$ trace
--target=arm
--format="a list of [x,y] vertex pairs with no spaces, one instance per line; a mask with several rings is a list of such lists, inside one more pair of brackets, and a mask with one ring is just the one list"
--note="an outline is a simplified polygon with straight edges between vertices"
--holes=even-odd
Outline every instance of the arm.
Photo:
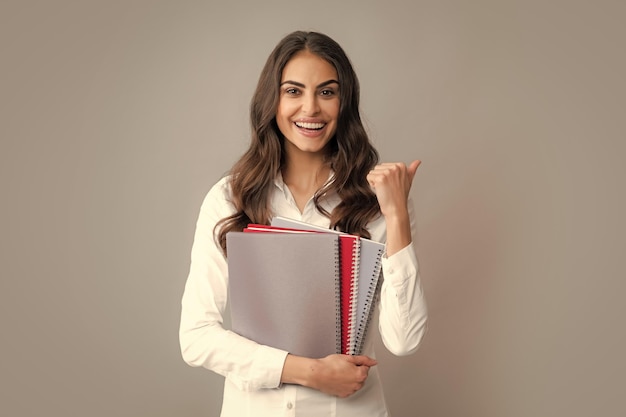
[[226,183],[223,179],[207,195],[202,205],[196,228],[191,256],[191,266],[183,294],[179,337],[183,359],[191,366],[204,367],[226,377],[242,390],[252,390],[279,387],[282,369],[287,352],[258,344],[223,328],[223,315],[226,309],[228,278],[226,260],[213,236],[214,227],[217,221],[231,214],[233,209],[226,199],[228,195]]
[[409,193],[412,182],[420,161],[415,161],[408,166],[401,163],[391,163],[378,165],[368,176],[368,180],[377,195],[387,230],[387,256],[383,260],[383,269],[384,279],[381,289],[379,327],[382,339],[388,350],[397,355],[407,355],[412,353],[418,348],[426,329],[427,311],[419,274],[419,268],[412,237],[415,226],[412,205],[409,200]]

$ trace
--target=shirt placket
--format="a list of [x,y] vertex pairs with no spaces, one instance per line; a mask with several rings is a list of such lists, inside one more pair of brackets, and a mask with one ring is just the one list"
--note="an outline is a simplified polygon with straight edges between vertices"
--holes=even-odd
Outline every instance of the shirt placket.
[[285,389],[284,404],[285,413],[284,414],[285,417],[296,417],[296,397],[297,387],[293,385],[287,385],[283,388]]

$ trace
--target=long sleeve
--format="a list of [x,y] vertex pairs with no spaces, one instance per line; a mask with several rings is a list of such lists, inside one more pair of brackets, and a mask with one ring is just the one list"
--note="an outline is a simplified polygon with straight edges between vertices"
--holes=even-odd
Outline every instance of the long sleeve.
[[[426,330],[427,314],[427,309],[420,278],[418,262],[413,242],[401,250],[388,258],[383,258],[382,264],[383,272],[383,282],[381,288],[379,311],[379,330],[385,347],[392,353],[399,356],[407,355],[416,351]],[[412,202],[409,200],[409,211],[413,236],[415,236],[415,218]]]
[[223,321],[227,301],[228,269],[226,260],[214,237],[214,227],[219,220],[233,213],[232,205],[228,201],[228,188],[225,178],[210,190],[201,207],[191,253],[191,266],[183,294],[179,337],[182,355],[185,362],[192,366],[207,368],[225,377],[241,390],[248,391],[266,388],[275,388],[279,386],[282,369],[287,352],[255,343],[224,328]]

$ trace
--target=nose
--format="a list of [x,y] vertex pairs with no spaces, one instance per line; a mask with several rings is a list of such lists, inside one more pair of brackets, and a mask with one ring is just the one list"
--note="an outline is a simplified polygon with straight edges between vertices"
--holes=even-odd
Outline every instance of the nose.
[[302,109],[303,113],[310,116],[318,114],[320,111],[319,101],[319,97],[314,93],[310,93],[303,96]]

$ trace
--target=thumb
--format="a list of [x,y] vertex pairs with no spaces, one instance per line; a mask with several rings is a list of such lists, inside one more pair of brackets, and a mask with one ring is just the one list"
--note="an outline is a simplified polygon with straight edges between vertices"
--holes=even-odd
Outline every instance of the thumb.
[[421,162],[420,160],[414,160],[409,166],[407,172],[411,181],[412,181]]
[[364,355],[361,355],[357,356],[350,356],[350,362],[351,362],[358,366],[363,366],[361,365],[372,367],[370,366],[374,366],[378,363],[377,362],[376,360]]

